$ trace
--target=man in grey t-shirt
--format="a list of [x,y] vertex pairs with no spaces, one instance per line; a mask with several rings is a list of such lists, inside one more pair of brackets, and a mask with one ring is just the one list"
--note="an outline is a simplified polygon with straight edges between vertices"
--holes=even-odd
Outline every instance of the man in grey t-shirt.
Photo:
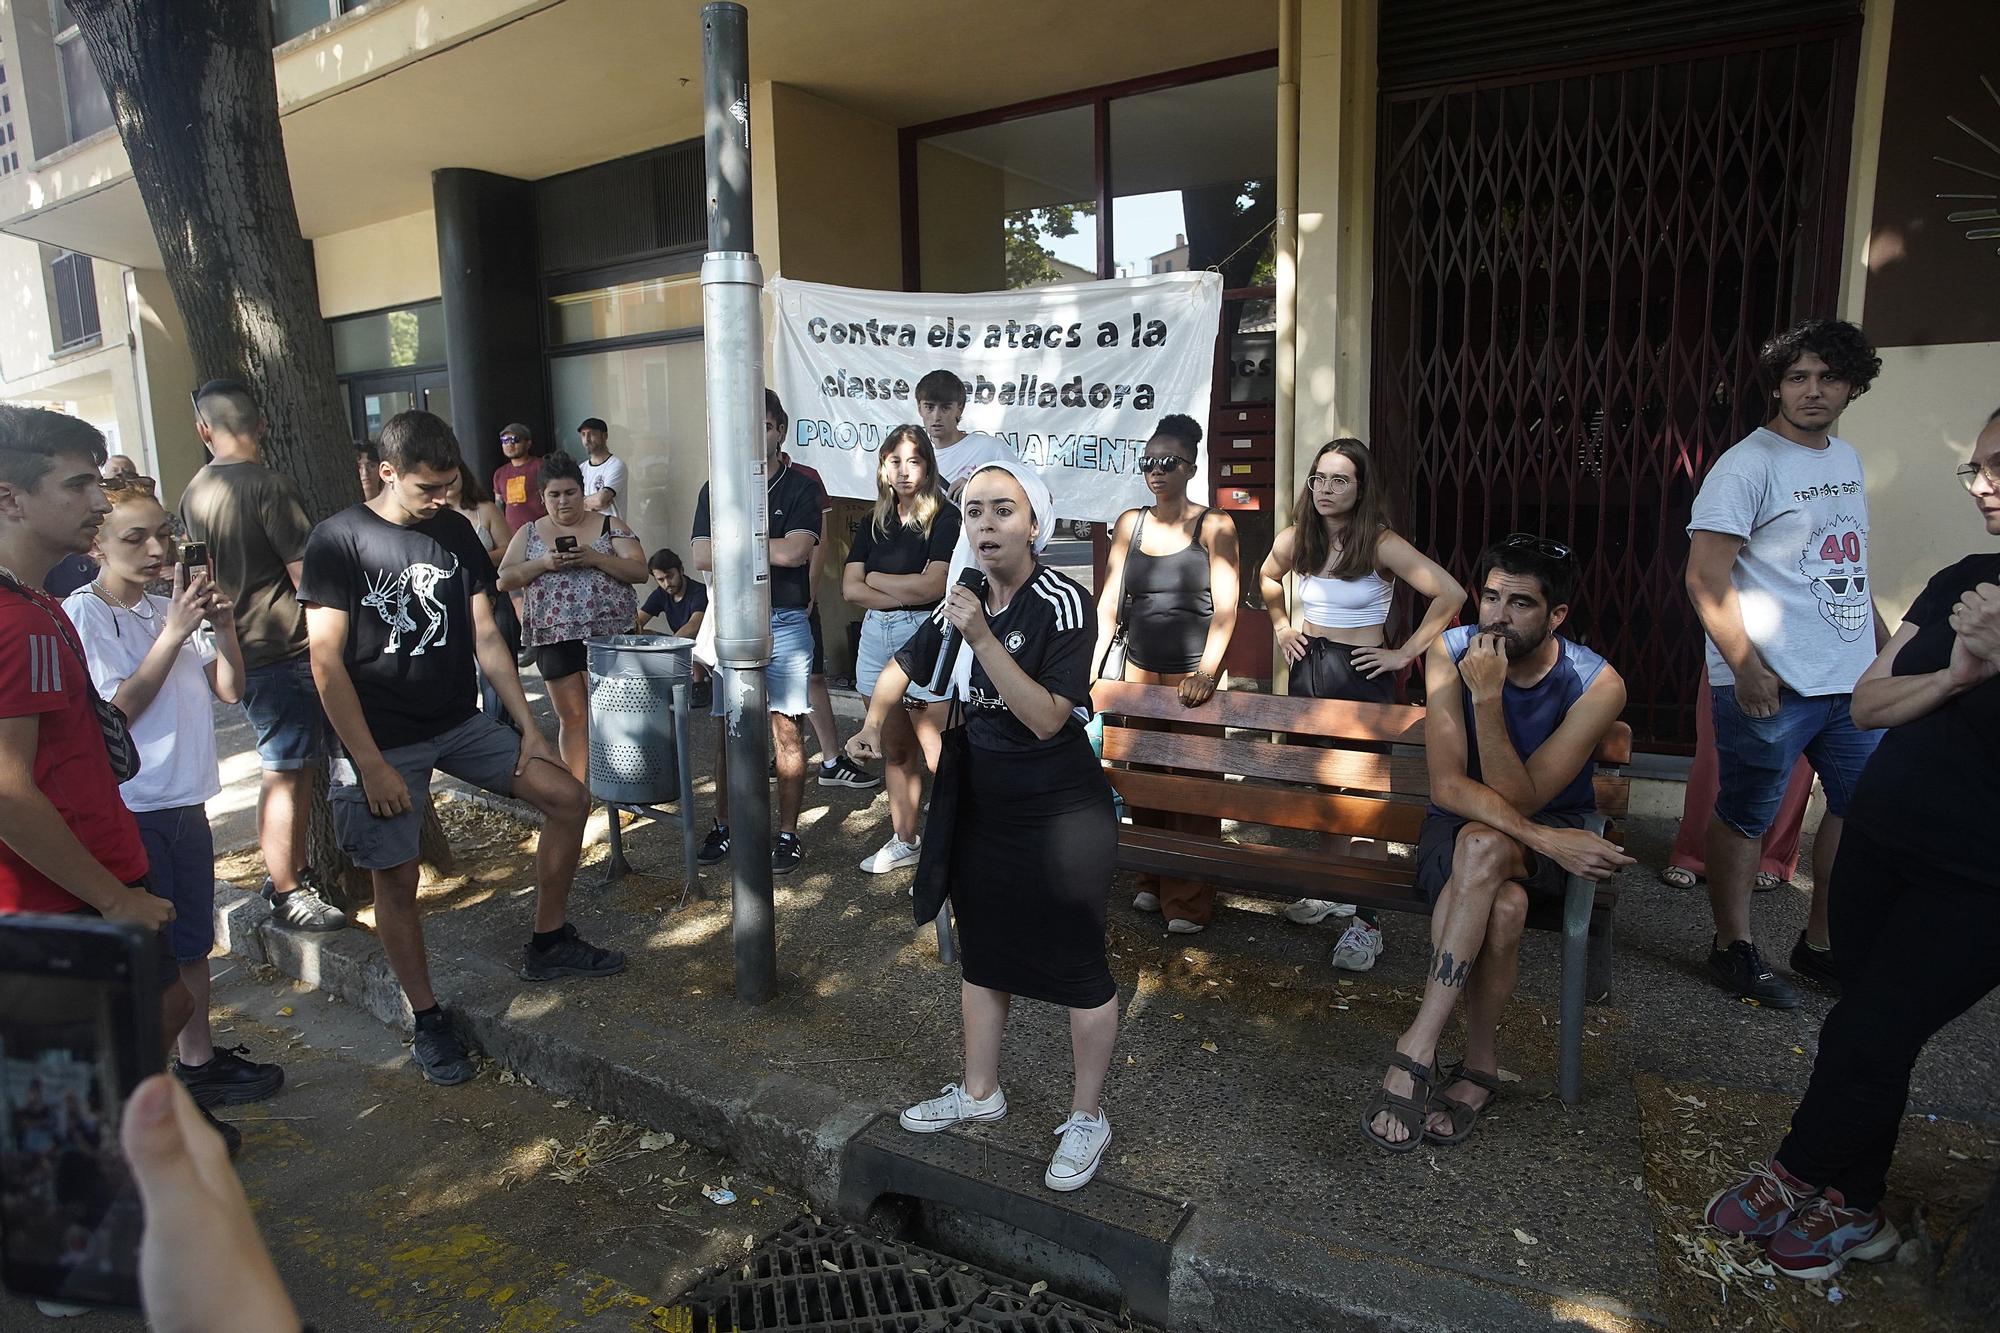
[[1718,984],[1745,1000],[1787,1010],[1799,1004],[1797,988],[1766,965],[1751,935],[1749,903],[1763,835],[1775,817],[1791,772],[1803,752],[1827,795],[1827,812],[1813,847],[1813,896],[1808,925],[1790,954],[1793,972],[1838,989],[1827,943],[1828,881],[1850,793],[1880,734],[1854,726],[1848,699],[1883,638],[1868,583],[1868,522],[1861,462],[1850,444],[1830,434],[1846,405],[1867,389],[1882,365],[1861,329],[1850,323],[1812,318],[1767,343],[1760,356],[1760,375],[1771,387],[1774,415],[1716,460],[1692,506],[1686,585],[1705,635],[1720,786],[1707,836],[1706,865],[1716,932],[1707,968]]

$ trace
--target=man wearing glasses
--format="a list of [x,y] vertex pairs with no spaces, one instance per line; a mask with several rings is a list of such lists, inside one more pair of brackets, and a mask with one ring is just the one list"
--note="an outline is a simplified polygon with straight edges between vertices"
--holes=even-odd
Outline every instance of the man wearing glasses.
[[494,497],[501,504],[510,535],[525,525],[546,516],[540,485],[541,457],[537,454],[531,428],[518,421],[505,427],[498,438],[507,461],[493,472],[491,487]]
[[1759,355],[1760,376],[1770,387],[1772,416],[1716,460],[1692,506],[1686,587],[1705,632],[1720,788],[1707,834],[1706,863],[1715,933],[1707,969],[1716,983],[1742,1000],[1781,1010],[1798,1007],[1799,990],[1766,963],[1751,934],[1750,901],[1764,834],[1776,816],[1790,772],[1803,752],[1819,778],[1828,806],[1813,848],[1813,892],[1807,925],[1790,953],[1792,971],[1836,991],[1839,987],[1828,944],[1828,884],[1851,793],[1881,734],[1856,726],[1849,713],[1850,695],[1884,638],[1868,583],[1868,520],[1861,463],[1853,447],[1831,433],[1845,407],[1867,389],[1882,365],[1860,327],[1841,321],[1812,318],[1771,340]]
[[[1363,1115],[1363,1132],[1383,1150],[1406,1153],[1425,1142],[1462,1143],[1499,1091],[1496,1027],[1515,985],[1519,945],[1531,901],[1564,899],[1569,873],[1600,881],[1633,861],[1620,848],[1582,827],[1595,808],[1593,754],[1626,703],[1625,683],[1598,653],[1554,633],[1566,621],[1578,574],[1570,547],[1529,534],[1515,534],[1482,554],[1475,581],[1478,622],[1448,630],[1426,653],[1428,761],[1431,803],[1415,854],[1416,888],[1432,901],[1434,952],[1417,1018],[1399,1039],[1381,1088]],[[1465,1005],[1465,1048],[1453,1069],[1436,1070],[1437,1045],[1461,997]]]

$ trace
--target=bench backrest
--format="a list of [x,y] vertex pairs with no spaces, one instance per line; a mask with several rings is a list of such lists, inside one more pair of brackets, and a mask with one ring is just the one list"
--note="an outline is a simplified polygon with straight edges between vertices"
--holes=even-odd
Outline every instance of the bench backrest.
[[[1101,681],[1093,692],[1093,704],[1104,716],[1104,753],[1113,783],[1130,807],[1219,817],[1239,822],[1409,842],[1417,839],[1429,794],[1423,708],[1223,691],[1199,708],[1187,709],[1174,688]],[[1630,727],[1620,722],[1602,739],[1595,756],[1598,810],[1615,821],[1629,806]],[[1162,730],[1169,723],[1205,729],[1209,734]]]

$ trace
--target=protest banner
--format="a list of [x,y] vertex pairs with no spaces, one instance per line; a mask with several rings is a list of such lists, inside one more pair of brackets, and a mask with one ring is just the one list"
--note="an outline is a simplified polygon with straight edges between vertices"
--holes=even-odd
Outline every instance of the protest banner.
[[[1043,475],[1061,518],[1107,521],[1150,498],[1136,464],[1155,425],[1165,413],[1185,413],[1207,428],[1221,306],[1222,278],[1211,272],[1180,273],[972,294],[886,292],[779,279],[767,283],[774,313],[770,382],[792,417],[786,448],[796,462],[817,468],[831,495],[874,499],[878,445],[896,425],[919,421],[913,389],[923,375],[938,368],[955,372],[967,388],[962,430],[991,433]],[[1196,474],[1190,495],[1205,502],[1206,472]]]

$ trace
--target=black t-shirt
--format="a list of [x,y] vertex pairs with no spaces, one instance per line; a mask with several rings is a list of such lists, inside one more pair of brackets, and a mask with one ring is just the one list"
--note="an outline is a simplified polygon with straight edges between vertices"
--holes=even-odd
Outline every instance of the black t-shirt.
[[[1967,836],[1963,816],[1979,817],[2000,809],[2000,769],[1993,757],[2000,752],[2000,678],[1995,676],[1925,715],[1887,730],[1859,780],[1849,806],[1848,821],[1871,838],[1901,850],[1915,861],[1932,865],[2000,889],[2000,868],[1986,854],[1981,839]],[[1971,556],[1936,574],[1907,612],[1905,623],[1919,628],[1891,666],[1897,677],[1925,674],[1947,669],[1957,635],[1948,622],[1952,607],[1963,593],[1981,583],[2000,583],[2000,552]]]
[[[970,674],[971,698],[965,703],[968,738],[973,746],[996,751],[1025,751],[1050,748],[1067,742],[1070,728],[1081,729],[1090,718],[1088,675],[1096,637],[1094,612],[1088,593],[1068,577],[1039,564],[1033,577],[1002,611],[986,616],[993,633],[1033,681],[1077,706],[1062,731],[1043,741],[1013,715],[975,657]],[[929,681],[937,662],[945,624],[942,606],[902,648],[896,659],[919,685]]]
[[317,525],[305,547],[300,601],[346,612],[350,618],[344,659],[374,741],[383,751],[435,737],[468,720],[478,708],[472,596],[493,591],[497,574],[487,552],[467,520],[451,508],[407,528],[388,521],[364,504],[357,504]]
[[664,588],[656,584],[641,608],[646,617],[664,616],[670,630],[677,633],[695,613],[705,610],[709,603],[706,585],[690,577],[683,581],[683,595],[678,599],[670,597]]
[[[821,492],[795,468],[787,464],[767,483],[768,533],[773,540],[801,532],[811,532],[817,541],[822,536]],[[812,600],[809,563],[790,568],[773,565],[770,569],[772,609],[806,608]],[[704,483],[699,493],[692,528],[693,540],[708,540],[711,536],[709,484]]]
[[[927,537],[920,529],[898,523],[894,525],[888,537],[877,536],[872,512],[866,515],[856,529],[847,558],[847,563],[861,563],[865,571],[895,575],[920,574],[932,561],[949,564],[960,535],[962,519],[955,505],[945,502],[934,516],[930,533]],[[907,605],[906,610],[928,610],[937,603]]]

